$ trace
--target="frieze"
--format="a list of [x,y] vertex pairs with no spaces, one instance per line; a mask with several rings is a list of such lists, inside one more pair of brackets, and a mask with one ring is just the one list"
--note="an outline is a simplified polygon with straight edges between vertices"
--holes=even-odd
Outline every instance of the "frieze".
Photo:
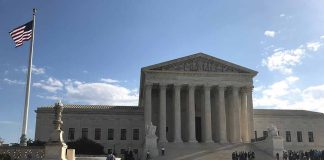
[[228,65],[217,62],[211,59],[206,58],[202,57],[197,57],[195,58],[184,61],[178,62],[164,66],[163,66],[151,69],[153,70],[172,71],[191,71],[200,72],[198,71],[207,72],[223,72],[242,73],[248,73],[244,71],[230,66]]

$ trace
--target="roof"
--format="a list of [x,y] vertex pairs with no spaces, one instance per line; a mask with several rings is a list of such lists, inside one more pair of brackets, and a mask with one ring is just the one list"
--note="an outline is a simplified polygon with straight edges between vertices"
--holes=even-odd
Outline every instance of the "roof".
[[[63,112],[66,113],[83,113],[104,114],[115,113],[113,114],[120,113],[132,113],[143,114],[144,112],[143,107],[133,106],[122,106],[100,105],[91,105],[69,104],[64,104],[64,107]],[[324,113],[310,111],[304,110],[289,110],[267,109],[254,109],[253,112],[254,112],[254,116],[264,116],[262,117],[269,116],[291,116],[308,117],[312,117],[316,118],[320,117],[324,118]],[[51,106],[45,106],[37,108],[36,113],[52,113],[54,105],[49,105]]]
[[191,60],[198,60],[197,58],[203,59],[205,62],[207,61],[211,63],[220,64],[229,67],[238,71],[238,72],[252,74],[254,77],[258,72],[253,70],[236,64],[208,55],[204,53],[198,53],[175,59],[152,65],[145,67],[144,67],[141,69],[145,71],[150,70],[170,70],[174,69],[173,66],[178,65],[179,65],[180,63],[181,68],[185,66],[181,64],[191,62]]
[[254,116],[294,116],[311,117],[323,117],[324,119],[324,113],[317,112],[304,110],[289,110],[271,109],[254,109]]
[[[136,106],[121,106],[101,105],[90,105],[70,104],[64,104],[63,111],[63,113],[106,113],[136,113],[143,114],[143,108]],[[54,105],[50,105],[48,106],[44,106],[37,108],[38,109],[34,111],[37,113],[52,113]]]

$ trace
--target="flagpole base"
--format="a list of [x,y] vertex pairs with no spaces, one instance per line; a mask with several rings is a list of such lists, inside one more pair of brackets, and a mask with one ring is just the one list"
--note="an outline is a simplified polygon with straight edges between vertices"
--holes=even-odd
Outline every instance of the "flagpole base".
[[25,134],[22,134],[20,138],[20,146],[27,146],[27,139]]

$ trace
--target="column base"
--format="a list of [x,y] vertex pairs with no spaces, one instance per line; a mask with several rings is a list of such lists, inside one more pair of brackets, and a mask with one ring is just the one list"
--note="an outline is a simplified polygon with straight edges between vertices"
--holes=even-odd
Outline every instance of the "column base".
[[220,140],[220,142],[218,143],[223,144],[227,144],[229,142],[226,140]]
[[196,140],[189,140],[188,143],[198,143],[198,141]]
[[183,141],[181,140],[175,140],[171,143],[183,143]]
[[208,141],[204,141],[203,143],[216,143],[212,140],[206,140]]
[[251,143],[251,141],[243,141],[243,143]]
[[168,140],[167,139],[163,139],[158,141],[159,144],[163,144],[168,143]]

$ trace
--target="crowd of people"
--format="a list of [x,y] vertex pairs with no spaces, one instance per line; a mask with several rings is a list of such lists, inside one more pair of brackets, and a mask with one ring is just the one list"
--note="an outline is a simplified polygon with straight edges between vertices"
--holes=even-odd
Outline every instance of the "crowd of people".
[[251,160],[255,159],[255,153],[253,151],[245,152],[247,151],[242,151],[238,152],[236,151],[232,153],[232,160]]
[[[122,154],[123,159],[126,160],[135,160],[135,158],[132,150],[128,149],[128,151],[126,151],[123,153]],[[109,152],[107,156],[106,160],[114,160],[116,159],[116,155],[118,154],[110,152]]]
[[[288,150],[290,151],[284,151],[282,157],[283,160],[324,160],[324,150],[321,151],[319,150],[300,151],[294,151]],[[279,156],[278,155],[276,156],[277,160],[279,160]]]

